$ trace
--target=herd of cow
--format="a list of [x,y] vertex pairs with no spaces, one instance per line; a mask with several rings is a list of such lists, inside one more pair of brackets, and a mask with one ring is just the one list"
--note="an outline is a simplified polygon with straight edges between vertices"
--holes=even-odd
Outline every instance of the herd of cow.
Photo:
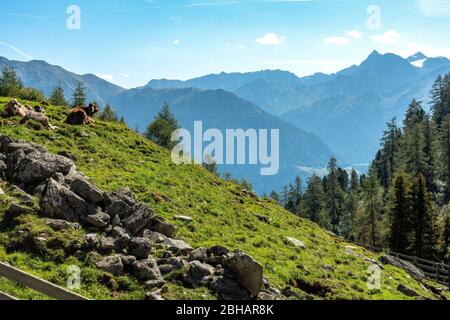
[[[45,102],[40,106],[33,107],[27,104],[21,104],[16,99],[12,99],[6,103],[4,112],[3,113],[3,117],[14,117],[18,116],[22,118],[19,124],[24,124],[30,120],[34,120],[42,124],[47,130],[53,130],[58,127],[51,125],[49,119],[45,114],[45,107],[49,105]],[[73,125],[88,125],[94,123],[93,116],[99,112],[99,108],[94,104],[92,103],[87,106],[83,106],[72,108],[67,115],[66,123]]]

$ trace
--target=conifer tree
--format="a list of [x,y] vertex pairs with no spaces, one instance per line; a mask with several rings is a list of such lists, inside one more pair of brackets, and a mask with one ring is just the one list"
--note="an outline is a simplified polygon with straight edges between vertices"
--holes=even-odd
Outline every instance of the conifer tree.
[[339,182],[339,171],[337,165],[337,161],[335,157],[332,157],[329,162],[328,167],[328,175],[324,184],[326,185],[326,196],[327,208],[329,212],[331,227],[332,225],[332,231],[337,234],[340,220],[341,206],[343,199],[343,195],[340,183]]
[[359,241],[375,246],[379,245],[381,242],[382,215],[383,201],[383,195],[382,188],[379,183],[375,170],[371,169],[368,174],[362,185],[362,203],[358,209],[356,226],[355,229],[356,234]]
[[321,216],[325,206],[325,195],[323,190],[322,181],[319,176],[313,175],[308,180],[307,189],[303,197],[303,205],[302,216],[303,216],[318,224],[322,224],[322,217]]
[[52,105],[61,106],[67,106],[68,104],[65,98],[64,90],[59,82],[58,86],[54,87],[52,92],[49,98]]
[[395,177],[391,188],[389,208],[390,228],[390,249],[395,252],[402,253],[406,253],[411,246],[411,217],[410,202],[409,198],[410,194],[410,185],[406,176],[403,171],[399,171]]
[[354,168],[351,173],[350,187],[350,191],[353,192],[357,191],[359,189],[360,183],[359,177],[357,172]]
[[443,121],[439,130],[439,157],[437,167],[438,173],[440,178],[444,184],[443,197],[443,203],[446,204],[450,202],[450,116],[447,116]]
[[85,89],[83,83],[80,81],[79,81],[76,86],[74,93],[73,91],[72,100],[72,107],[75,107],[84,106],[86,102],[86,98]]
[[21,81],[18,77],[15,71],[12,67],[8,66],[4,66],[2,70],[2,73],[0,77],[0,96],[2,96],[17,97],[22,89],[23,89],[23,85]]
[[430,193],[426,189],[426,180],[424,176],[420,175],[415,179],[411,189],[411,204],[410,206],[412,223],[414,234],[414,241],[412,251],[417,257],[429,258],[430,259],[434,258],[434,254],[437,246],[436,223],[436,218],[433,207]]
[[147,138],[159,145],[170,150],[178,143],[173,141],[172,142],[172,134],[180,127],[174,115],[171,113],[169,105],[165,103],[160,111],[157,115],[154,120],[147,128],[145,135]]

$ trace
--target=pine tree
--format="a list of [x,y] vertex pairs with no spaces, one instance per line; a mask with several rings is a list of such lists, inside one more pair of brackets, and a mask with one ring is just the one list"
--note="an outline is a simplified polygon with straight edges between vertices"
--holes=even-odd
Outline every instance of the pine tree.
[[58,86],[54,87],[52,92],[49,98],[52,105],[61,106],[67,106],[68,104],[65,98],[64,90],[61,85],[62,84],[58,84]]
[[410,210],[411,210],[412,225],[414,232],[414,241],[412,251],[418,257],[433,259],[437,244],[437,236],[435,232],[436,218],[432,203],[431,194],[426,191],[426,180],[424,176],[419,175],[412,185],[410,198],[411,202]]
[[313,175],[308,180],[307,189],[303,197],[303,205],[302,216],[318,224],[322,224],[322,219],[321,214],[325,206],[325,196],[322,185],[322,181],[319,176]]
[[280,198],[279,194],[275,191],[272,191],[270,195],[270,198],[275,201],[275,202],[280,203]]
[[389,209],[390,227],[390,247],[392,251],[400,253],[407,253],[411,245],[411,217],[410,202],[409,198],[410,194],[410,186],[407,178],[403,171],[399,171],[395,177],[391,189]]
[[355,232],[356,228],[355,221],[358,209],[359,204],[359,200],[358,195],[356,191],[351,191],[348,195],[344,203],[342,217],[340,222],[339,233],[346,239],[352,241],[356,240]]
[[356,226],[355,228],[355,232],[359,241],[365,243],[375,246],[379,245],[381,242],[381,227],[382,219],[383,197],[382,187],[379,183],[375,170],[371,169],[368,174],[362,185],[362,202],[358,209]]
[[4,66],[2,70],[2,73],[0,77],[0,96],[17,97],[22,89],[23,89],[23,85],[21,81],[17,76],[17,75],[15,71],[12,67],[8,66]]
[[437,126],[440,127],[446,116],[450,116],[450,73],[443,77],[439,76],[433,85],[431,92],[431,98],[432,102],[431,104],[431,108],[433,115],[433,119]]
[[378,154],[374,162],[374,166],[377,170],[377,174],[383,187],[386,189],[390,187],[395,172],[398,167],[398,159],[400,146],[399,143],[401,136],[401,130],[397,126],[396,119],[394,118],[387,124],[388,130],[384,131],[381,144],[382,148]]
[[360,183],[358,174],[356,170],[354,168],[351,173],[350,187],[350,191],[353,192],[357,191],[359,189]]
[[112,122],[116,122],[118,121],[118,117],[114,109],[108,104],[107,104],[100,115],[100,119],[103,121]]
[[444,185],[443,198],[443,203],[446,204],[450,201],[450,116],[443,119],[443,121],[439,130],[439,135],[438,139],[439,143],[439,159],[437,167],[439,178],[443,181]]
[[326,187],[326,194],[327,208],[329,212],[330,218],[330,222],[332,227],[332,231],[337,234],[340,220],[340,214],[341,206],[343,199],[343,194],[339,180],[339,171],[337,165],[337,161],[335,157],[332,157],[329,162],[328,167],[328,175],[325,183]]
[[169,105],[165,103],[160,111],[157,115],[154,120],[147,128],[145,135],[147,138],[159,145],[170,150],[178,143],[173,141],[172,140],[172,135],[176,130],[180,128],[178,122],[173,114],[171,113]]
[[75,107],[84,106],[86,102],[86,98],[85,89],[83,83],[79,81],[72,96],[72,107]]

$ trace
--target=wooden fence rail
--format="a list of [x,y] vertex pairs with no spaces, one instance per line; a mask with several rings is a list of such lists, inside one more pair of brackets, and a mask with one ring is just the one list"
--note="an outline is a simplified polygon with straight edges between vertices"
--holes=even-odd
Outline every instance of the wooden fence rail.
[[[447,285],[450,290],[450,266],[442,262],[437,262],[421,258],[416,257],[394,252],[386,252],[391,255],[411,263],[418,268],[422,270],[427,278],[438,282]],[[372,246],[359,243],[354,243],[372,251],[377,252],[381,252],[384,250],[381,248]]]
[[[22,271],[7,264],[0,262],[0,276],[15,282],[29,288],[39,292],[51,298],[62,300],[89,300],[82,296],[72,292],[66,289],[34,276]],[[0,292],[0,300],[17,300],[17,299],[5,293]]]

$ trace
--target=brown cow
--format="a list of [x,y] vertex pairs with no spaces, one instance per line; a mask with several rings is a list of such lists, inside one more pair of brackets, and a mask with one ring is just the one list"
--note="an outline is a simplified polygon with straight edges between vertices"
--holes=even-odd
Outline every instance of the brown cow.
[[50,125],[49,119],[44,115],[44,111],[42,107],[35,107],[34,110],[31,106],[26,104],[24,105],[20,104],[16,99],[11,99],[6,105],[5,112],[2,114],[6,117],[11,117],[18,116],[23,117],[19,124],[23,124],[31,119],[40,122],[46,129],[53,130],[57,128],[57,127]]
[[87,125],[92,124],[95,122],[92,117],[101,110],[94,104],[92,103],[87,107],[78,107],[71,109],[67,117],[66,122],[67,123],[73,125]]
[[23,105],[19,103],[16,99],[12,99],[5,105],[5,109],[2,116],[7,117],[11,117],[18,116],[25,117],[30,110],[31,112],[32,108],[28,105]]

